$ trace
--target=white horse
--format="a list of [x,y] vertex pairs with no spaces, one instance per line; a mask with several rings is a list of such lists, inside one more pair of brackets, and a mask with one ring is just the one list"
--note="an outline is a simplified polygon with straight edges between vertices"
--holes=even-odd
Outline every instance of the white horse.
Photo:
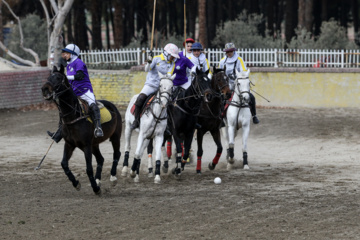
[[251,114],[249,106],[250,96],[250,82],[249,78],[250,70],[241,72],[236,71],[236,79],[234,83],[234,93],[226,113],[225,121],[227,126],[222,129],[223,134],[228,145],[228,153],[227,157],[228,163],[227,168],[228,170],[232,169],[234,162],[234,141],[237,134],[238,129],[242,127],[242,140],[243,162],[243,169],[249,169],[247,158],[247,141],[249,134],[250,130]]
[[[155,138],[156,163],[155,176],[154,182],[159,184],[161,180],[160,175],[161,155],[161,147],[163,142],[164,134],[167,124],[167,106],[172,92],[173,80],[177,74],[171,75],[162,75],[159,71],[160,80],[160,86],[149,106],[142,115],[140,119],[139,133],[138,138],[137,145],[134,157],[134,161],[129,175],[134,178],[134,182],[139,182],[139,173],[141,158],[146,147],[148,146],[150,139]],[[124,163],[122,171],[122,176],[127,176],[128,170],[128,163],[129,153],[131,148],[130,143],[132,132],[131,125],[134,120],[134,115],[130,113],[138,95],[135,95],[131,100],[126,111],[125,118],[125,154]],[[148,165],[149,169],[152,169],[152,159],[148,158]],[[153,176],[152,172],[151,170],[149,177]]]

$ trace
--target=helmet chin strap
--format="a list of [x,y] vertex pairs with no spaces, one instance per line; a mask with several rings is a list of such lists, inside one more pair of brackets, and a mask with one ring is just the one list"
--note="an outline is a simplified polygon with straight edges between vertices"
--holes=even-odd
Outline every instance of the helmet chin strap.
[[170,61],[170,57],[171,55],[164,50],[163,53],[167,61]]

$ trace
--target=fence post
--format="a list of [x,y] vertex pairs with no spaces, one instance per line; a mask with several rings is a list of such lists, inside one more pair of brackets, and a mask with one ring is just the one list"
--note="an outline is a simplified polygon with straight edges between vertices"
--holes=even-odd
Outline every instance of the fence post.
[[138,48],[136,49],[137,55],[137,64],[140,65],[141,65],[140,60],[141,62],[140,57],[140,48]]
[[277,59],[277,49],[273,49],[274,59],[275,63],[274,64],[274,68],[278,68]]
[[341,53],[341,68],[344,68],[344,51],[342,48]]

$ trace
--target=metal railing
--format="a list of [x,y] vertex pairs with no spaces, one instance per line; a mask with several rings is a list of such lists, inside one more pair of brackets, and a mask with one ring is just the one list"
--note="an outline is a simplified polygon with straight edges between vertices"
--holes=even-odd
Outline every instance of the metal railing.
[[[347,68],[360,68],[360,50],[318,50],[276,49],[238,49],[237,52],[243,59],[249,67],[308,67]],[[108,64],[111,65],[140,65],[144,63],[150,51],[149,49],[141,48],[123,48],[125,49],[101,50],[85,51],[81,52],[82,60],[88,65]],[[217,65],[225,55],[222,49],[205,49],[204,51],[211,65]],[[154,56],[162,53],[163,49],[153,49]]]

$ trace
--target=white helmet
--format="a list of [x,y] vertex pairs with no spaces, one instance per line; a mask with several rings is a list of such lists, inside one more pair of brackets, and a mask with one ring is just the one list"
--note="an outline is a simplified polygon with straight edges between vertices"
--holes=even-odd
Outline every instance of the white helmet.
[[168,44],[164,47],[164,51],[174,57],[179,59],[180,57],[178,53],[179,53],[179,48],[174,44],[170,43]]
[[69,44],[63,49],[62,50],[63,52],[67,52],[77,56],[81,55],[80,54],[80,50],[78,46],[74,44]]

